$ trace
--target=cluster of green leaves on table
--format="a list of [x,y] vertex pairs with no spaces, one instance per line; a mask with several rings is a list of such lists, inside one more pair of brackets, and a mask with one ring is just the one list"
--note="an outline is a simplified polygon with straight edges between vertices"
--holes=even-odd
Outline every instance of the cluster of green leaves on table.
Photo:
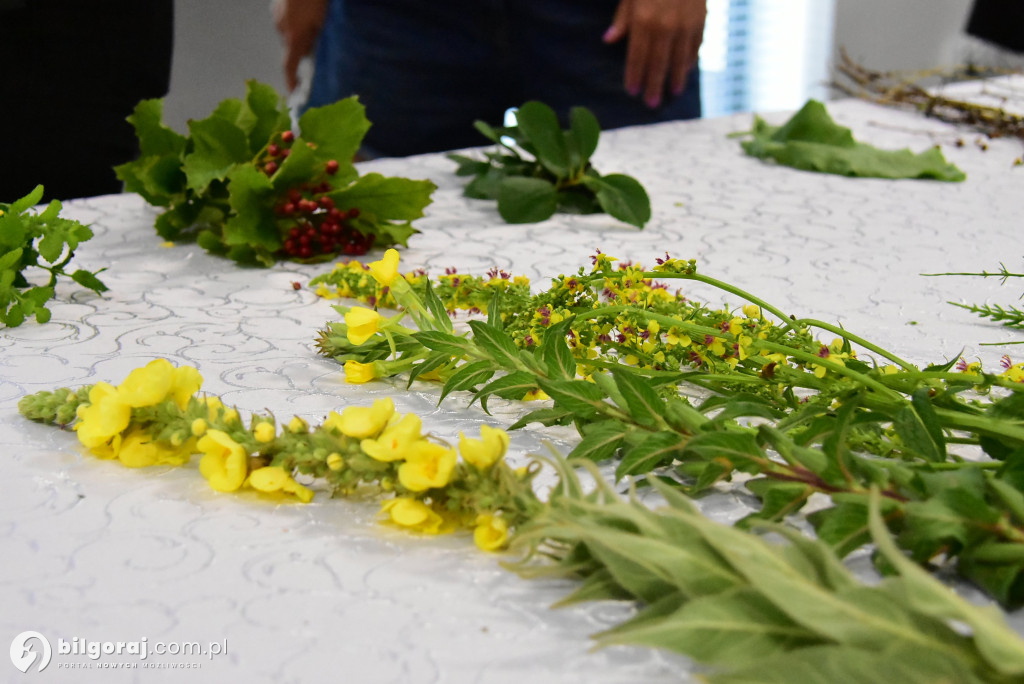
[[916,154],[907,149],[897,150],[884,150],[855,140],[850,129],[836,124],[823,104],[815,100],[810,100],[782,126],[773,126],[755,114],[753,130],[738,135],[753,137],[740,143],[747,154],[762,159],[771,159],[780,164],[800,169],[848,176],[873,177],[893,179],[916,178],[955,182],[965,180],[966,176],[959,168],[947,161],[937,146]]
[[[100,294],[107,289],[97,276],[103,269],[94,272],[78,269],[69,274],[64,269],[70,263],[79,245],[93,237],[92,229],[77,221],[60,217],[61,203],[55,199],[39,212],[34,209],[42,200],[44,189],[41,185],[24,197],[10,203],[0,203],[0,322],[9,327],[19,326],[28,316],[34,316],[39,323],[46,323],[52,314],[45,304],[54,297],[56,285],[60,277],[69,276],[74,282]],[[32,275],[32,268],[49,274],[45,284],[33,284],[26,275]]]
[[484,152],[484,160],[462,154],[449,154],[449,158],[458,163],[457,175],[475,177],[465,186],[464,193],[469,198],[496,200],[499,214],[507,223],[535,223],[549,218],[558,211],[584,214],[604,212],[626,223],[642,228],[651,217],[650,201],[642,185],[633,177],[623,174],[601,175],[589,161],[599,145],[600,125],[594,114],[584,107],[573,107],[569,115],[569,129],[563,130],[556,114],[549,106],[537,101],[530,101],[517,108],[515,126],[494,126],[482,121],[475,122],[476,129],[497,146],[496,150]]
[[[925,568],[954,570],[1010,608],[1024,604],[1024,385],[1002,374],[951,372],[956,359],[921,368],[839,326],[789,315],[750,293],[699,273],[691,263],[667,260],[660,271],[614,270],[607,259],[598,259],[593,271],[556,278],[551,288],[511,310],[497,290],[484,320],[469,320],[467,333],[456,333],[442,303],[429,288],[418,311],[405,307],[418,329],[388,327],[357,347],[348,340],[345,322],[330,323],[318,340],[323,353],[342,362],[374,363],[378,378],[405,373],[409,380],[437,376],[443,383],[441,399],[465,390],[486,409],[490,398],[517,399],[542,390],[553,403],[526,413],[510,429],[532,424],[576,426],[582,437],[570,456],[599,462],[617,458],[617,476],[658,476],[689,496],[699,497],[742,472],[746,489],[761,501],[761,510],[738,523],[742,528],[759,521],[782,522],[814,498],[829,501],[806,516],[819,538],[843,557],[869,542],[870,491],[879,490],[881,515],[900,546]],[[637,303],[605,303],[601,294],[638,279],[702,282],[744,299],[777,320],[770,326],[758,318],[764,337],[747,336],[744,321],[731,333],[731,315],[681,297],[659,303],[639,297]],[[689,356],[659,364],[648,362],[657,352],[645,349],[653,329],[689,338]],[[838,335],[842,346],[821,344],[810,334],[813,329]],[[851,344],[868,351],[879,360],[855,358]],[[885,556],[876,556],[881,572],[892,570]],[[701,393],[701,400],[683,397],[681,389]],[[709,353],[721,341],[719,358]]]
[[[435,187],[433,182],[371,174],[361,176],[352,162],[370,125],[356,97],[308,110],[298,120],[298,133],[291,132],[291,119],[284,99],[270,86],[250,80],[245,99],[229,98],[220,103],[207,118],[189,121],[189,135],[181,135],[162,123],[163,101],[155,99],[140,102],[128,120],[134,125],[141,153],[138,159],[115,168],[128,191],[137,193],[153,205],[165,209],[155,222],[158,234],[168,240],[196,239],[203,248],[243,263],[269,265],[286,255],[283,249],[292,230],[327,214],[322,198],[327,198],[327,206],[343,212],[358,209],[358,217],[351,219],[352,227],[364,239],[364,246],[404,245],[415,231],[410,222],[422,215]],[[293,207],[300,200],[312,203],[307,217]]]

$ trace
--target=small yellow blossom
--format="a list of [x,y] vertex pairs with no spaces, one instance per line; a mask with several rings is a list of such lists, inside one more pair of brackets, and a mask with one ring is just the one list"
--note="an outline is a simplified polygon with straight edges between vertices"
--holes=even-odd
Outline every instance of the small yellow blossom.
[[485,470],[504,457],[509,444],[509,437],[506,431],[482,424],[480,440],[465,437],[463,433],[459,433],[459,450],[464,460],[480,470]]
[[294,434],[303,434],[308,432],[309,426],[307,421],[298,416],[294,416],[288,424],[288,430]]
[[142,429],[134,429],[124,437],[117,454],[118,459],[127,467],[145,467],[155,465],[181,465],[189,460],[194,444],[189,439],[179,448],[169,448],[153,440],[151,435]]
[[354,307],[343,316],[347,327],[347,337],[350,343],[356,346],[361,345],[376,334],[379,328],[380,316],[376,311],[363,307]]
[[397,276],[400,257],[398,251],[394,249],[388,249],[381,260],[369,263],[368,266],[371,274],[378,283],[384,287],[390,287]]
[[128,375],[118,388],[122,401],[133,407],[142,407],[154,405],[164,400],[172,388],[175,369],[171,363],[165,359],[156,359],[145,366],[134,370]]
[[200,461],[200,471],[214,490],[226,492],[235,491],[241,487],[247,476],[247,462],[248,456],[244,448],[237,443],[225,432],[218,430],[210,430],[197,442],[197,448],[203,455]]
[[205,433],[208,427],[207,421],[202,418],[197,418],[191,422],[190,430],[193,436],[200,437]]
[[344,458],[338,452],[333,452],[328,455],[326,462],[329,469],[333,471],[338,471],[344,468],[345,462]]
[[388,462],[405,459],[408,450],[421,439],[422,420],[416,415],[411,413],[403,416],[398,421],[391,421],[379,436],[375,439],[368,438],[361,441],[360,446],[362,451],[377,461]]
[[389,521],[406,528],[429,534],[439,534],[445,531],[445,519],[427,505],[421,501],[407,497],[399,497],[383,502],[381,512],[387,514]]
[[172,383],[169,394],[179,408],[183,409],[187,407],[189,401],[194,394],[199,391],[203,381],[203,379],[196,368],[189,366],[182,366],[174,369],[172,373]]
[[268,443],[274,440],[276,436],[276,428],[272,423],[264,421],[257,424],[253,429],[253,433],[256,440],[261,443]]
[[762,316],[761,310],[759,306],[752,304],[745,304],[742,308],[744,315],[752,319],[760,319]]
[[293,496],[303,503],[308,503],[314,496],[313,491],[295,481],[285,469],[279,466],[266,466],[255,470],[250,474],[246,482],[250,487],[264,493],[277,494]]
[[474,541],[477,547],[485,551],[493,552],[504,548],[508,541],[508,524],[504,518],[488,514],[481,514],[476,517],[474,532]]
[[376,368],[374,363],[365,364],[353,360],[345,361],[344,367],[345,379],[347,383],[354,384],[359,384],[368,382],[376,379]]
[[400,466],[398,472],[399,480],[403,486],[412,491],[420,492],[428,489],[444,487],[450,480],[456,464],[457,458],[455,450],[423,439],[412,444],[407,451],[406,461]]
[[331,429],[336,429],[346,436],[358,439],[364,439],[377,436],[388,424],[395,412],[394,404],[391,398],[377,400],[369,407],[346,407],[340,415],[332,411],[324,422],[324,427]]
[[131,418],[131,406],[123,400],[118,390],[107,383],[99,382],[92,387],[89,394],[89,404],[80,406],[77,411],[78,422],[75,427],[79,440],[84,446],[93,449],[107,443],[129,426]]

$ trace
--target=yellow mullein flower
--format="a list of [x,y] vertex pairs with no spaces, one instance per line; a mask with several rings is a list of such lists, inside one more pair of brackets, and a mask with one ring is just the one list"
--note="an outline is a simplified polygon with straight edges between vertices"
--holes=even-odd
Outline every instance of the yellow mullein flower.
[[383,462],[389,462],[404,459],[409,448],[422,439],[421,431],[422,427],[422,420],[416,414],[407,414],[396,421],[392,421],[376,439],[363,439],[360,443],[361,450],[375,460]]
[[678,334],[670,331],[666,336],[665,340],[669,348],[670,349],[676,346],[687,347],[693,342],[687,334]]
[[238,444],[225,432],[218,430],[208,430],[204,436],[198,441],[197,448],[203,455],[200,461],[200,471],[214,490],[226,492],[235,491],[241,487],[247,477],[247,463],[248,455],[243,447]]
[[381,512],[388,514],[388,520],[400,526],[429,534],[439,534],[445,531],[445,519],[422,501],[406,497],[398,497],[383,502]]
[[728,332],[733,335],[739,335],[742,331],[742,326],[744,319],[738,317],[734,317],[729,321]]
[[707,347],[708,351],[717,356],[722,356],[725,352],[725,340],[721,338],[715,337],[711,343]]
[[257,424],[253,429],[253,433],[256,440],[261,443],[268,443],[274,440],[276,436],[276,429],[273,423],[264,421]]
[[308,422],[298,416],[294,416],[290,421],[288,425],[288,430],[294,434],[303,434],[308,432],[309,426]]
[[323,426],[329,429],[336,429],[346,436],[358,439],[364,439],[378,436],[395,414],[394,404],[391,398],[377,400],[369,407],[346,407],[341,414],[332,411],[324,422]]
[[406,460],[399,468],[398,472],[399,480],[403,486],[412,491],[420,492],[428,489],[444,487],[450,480],[456,464],[457,458],[455,450],[423,439],[412,444],[407,451]]
[[172,375],[172,383],[169,393],[171,397],[179,408],[186,408],[190,399],[201,387],[203,379],[196,368],[189,366],[181,366],[173,370]]
[[106,444],[128,427],[131,419],[131,406],[123,400],[118,390],[107,383],[99,382],[92,387],[89,393],[90,404],[80,406],[77,411],[78,423],[74,426],[80,442],[91,450]]
[[381,260],[369,263],[368,266],[371,274],[378,283],[384,287],[390,287],[398,274],[398,266],[400,258],[398,251],[394,249],[388,249]]
[[165,399],[173,384],[174,368],[170,362],[165,359],[156,359],[145,366],[132,371],[118,387],[119,393],[123,401],[133,407],[142,407],[155,405]]
[[548,400],[550,397],[546,392],[541,389],[537,388],[529,391],[523,396],[522,401]]
[[345,361],[344,367],[345,379],[347,383],[354,384],[359,384],[371,381],[376,379],[376,365],[373,363],[364,364],[353,360]]
[[255,470],[250,473],[245,483],[252,488],[264,493],[277,494],[288,496],[293,496],[303,503],[307,503],[315,496],[313,491],[295,481],[285,469],[279,466],[266,466]]
[[184,443],[181,448],[168,448],[153,440],[152,436],[144,430],[136,429],[130,432],[124,437],[117,455],[122,464],[129,467],[145,467],[155,465],[181,465],[189,460],[194,443],[189,440]]
[[759,306],[752,304],[747,304],[742,307],[743,312],[748,318],[755,319],[760,319],[762,316],[761,310]]
[[1024,363],[1018,363],[1016,364],[1010,365],[1000,374],[1000,378],[1004,378],[1012,382],[1024,382]]
[[329,469],[333,471],[338,471],[344,468],[345,462],[344,458],[338,452],[333,452],[328,455],[326,462]]
[[499,550],[505,547],[508,541],[508,524],[504,518],[488,514],[479,514],[476,519],[473,536],[476,546],[482,550],[491,552]]
[[509,444],[509,437],[506,431],[482,424],[480,440],[465,437],[463,433],[459,433],[459,450],[464,460],[480,470],[485,470],[504,457]]
[[347,338],[351,344],[358,346],[364,343],[378,332],[381,317],[376,311],[363,307],[354,307],[343,316],[347,327]]

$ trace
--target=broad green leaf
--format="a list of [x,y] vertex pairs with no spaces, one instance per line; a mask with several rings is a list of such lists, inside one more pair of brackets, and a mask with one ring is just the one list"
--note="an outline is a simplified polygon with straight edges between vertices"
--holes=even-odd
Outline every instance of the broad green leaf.
[[584,169],[597,148],[601,129],[597,119],[590,110],[584,107],[573,107],[570,111],[570,127],[566,135],[571,169],[578,172]]
[[266,146],[273,135],[290,129],[291,120],[286,103],[272,86],[250,79],[247,83],[247,90],[242,128],[247,131],[250,152],[254,155]]
[[410,221],[423,216],[425,207],[432,202],[431,196],[436,187],[434,183],[428,180],[415,180],[397,177],[386,177],[378,173],[370,173],[360,177],[352,184],[329,194],[339,209],[357,208],[362,212],[369,212],[384,220]]
[[125,191],[137,193],[153,206],[168,206],[185,192],[187,181],[180,157],[172,155],[151,155],[140,157],[134,161],[114,167],[117,177],[125,183]]
[[141,157],[160,156],[169,156],[179,159],[186,149],[187,138],[162,123],[163,100],[157,99],[147,99],[139,102],[131,115],[126,120],[134,126],[138,141]]
[[270,251],[281,248],[282,240],[272,208],[273,198],[273,189],[270,179],[253,165],[239,165],[230,174],[230,194],[229,201],[234,212],[224,225],[223,238],[226,245],[233,246],[258,246]]
[[530,101],[519,107],[516,116],[518,127],[527,138],[536,152],[537,159],[546,169],[560,179],[569,176],[570,160],[565,138],[556,114],[549,106],[537,101]]
[[506,222],[515,224],[524,223],[534,223],[546,220],[553,215],[557,207],[557,198],[554,184],[546,180],[537,178],[517,177],[506,177],[501,182],[498,195],[498,212]]
[[584,177],[583,183],[595,192],[598,201],[606,213],[626,223],[641,228],[651,219],[650,200],[643,186],[634,178],[621,174],[611,174],[599,177]]
[[782,127],[772,127],[756,116],[752,139],[741,144],[748,155],[764,159],[771,158],[781,164],[800,169],[843,175],[888,178],[917,178],[950,181],[963,181],[967,176],[954,165],[948,163],[938,148],[933,147],[917,155],[906,149],[895,151],[883,150],[855,141],[849,129],[836,125],[821,102],[810,100]]
[[365,115],[365,107],[354,96],[324,106],[309,109],[299,118],[299,127],[301,134],[293,148],[303,144],[307,141],[315,141],[317,158],[325,161],[333,159],[339,163],[339,169],[335,176],[335,183],[344,184],[357,177],[358,173],[352,162],[362,143],[370,124]]
[[184,157],[183,168],[187,178],[187,188],[201,193],[215,180],[224,180],[235,166],[249,159],[248,143],[245,132],[236,125],[216,116],[212,116],[206,119],[188,122],[194,148]]
[[4,215],[11,215],[16,216],[37,205],[41,202],[44,192],[44,186],[38,184],[29,194],[11,203],[8,210]]

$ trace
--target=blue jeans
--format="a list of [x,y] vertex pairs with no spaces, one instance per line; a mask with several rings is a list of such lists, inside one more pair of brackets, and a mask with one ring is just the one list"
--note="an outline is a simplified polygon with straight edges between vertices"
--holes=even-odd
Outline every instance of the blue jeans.
[[323,105],[357,93],[373,125],[365,139],[366,150],[374,155],[403,156],[485,144],[486,140],[471,126],[478,119],[500,125],[506,109],[537,99],[553,107],[565,121],[570,107],[582,105],[592,110],[604,129],[700,116],[699,77],[695,68],[683,93],[675,97],[667,94],[662,106],[652,109],[623,90],[626,41],[607,46],[601,38],[610,24],[619,0],[332,0],[316,54],[315,74],[307,107]]

